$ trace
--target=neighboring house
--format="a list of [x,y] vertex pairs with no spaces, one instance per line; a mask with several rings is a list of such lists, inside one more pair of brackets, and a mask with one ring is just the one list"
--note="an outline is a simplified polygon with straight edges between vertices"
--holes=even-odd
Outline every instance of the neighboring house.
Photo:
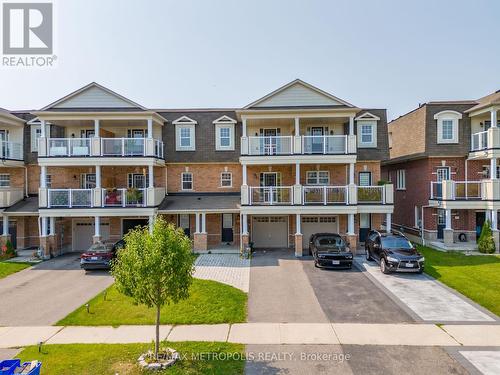
[[4,238],[17,239],[17,248],[42,245],[46,254],[56,255],[66,251],[83,251],[96,241],[120,239],[130,228],[151,223],[154,216],[160,214],[183,229],[193,240],[194,250],[238,247],[252,241],[255,247],[274,248],[294,248],[297,256],[302,255],[310,233],[321,231],[342,233],[353,246],[363,241],[370,228],[381,228],[385,220],[390,225],[393,208],[392,184],[380,185],[381,161],[388,158],[388,145],[386,111],[379,109],[361,109],[298,79],[241,109],[174,110],[146,108],[96,83],[90,84],[37,111],[0,113],[0,125],[4,116],[18,128],[20,147],[24,152],[19,165],[26,168],[13,169],[9,180],[17,182],[11,186],[24,189],[24,193],[3,206]]
[[393,223],[407,232],[420,236],[439,247],[452,248],[454,242],[465,241],[474,244],[480,233],[486,219],[491,220],[498,249],[497,212],[500,202],[500,184],[497,160],[500,154],[500,131],[498,117],[500,106],[500,91],[477,100],[459,101],[429,102],[389,123],[390,160],[383,163],[383,176],[395,184],[395,211]]

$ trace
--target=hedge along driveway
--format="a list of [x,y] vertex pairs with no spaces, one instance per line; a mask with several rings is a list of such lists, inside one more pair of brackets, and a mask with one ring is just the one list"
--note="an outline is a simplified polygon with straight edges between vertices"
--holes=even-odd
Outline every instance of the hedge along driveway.
[[[174,305],[164,306],[161,311],[161,324],[212,324],[246,322],[247,294],[233,287],[215,281],[194,279],[189,298]],[[114,326],[123,325],[142,325],[155,323],[155,314],[154,309],[150,309],[143,305],[134,305],[132,299],[118,292],[115,287],[113,285],[105,291],[99,294],[88,302],[89,306],[89,313],[85,304],[58,322],[57,325],[82,325],[93,326],[110,325]]]

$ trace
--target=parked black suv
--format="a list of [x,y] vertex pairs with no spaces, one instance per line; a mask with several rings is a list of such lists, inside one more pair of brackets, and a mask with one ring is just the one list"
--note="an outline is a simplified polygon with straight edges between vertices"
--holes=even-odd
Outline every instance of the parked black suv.
[[380,233],[372,229],[368,235],[365,243],[366,259],[370,260],[374,259],[379,262],[381,271],[385,274],[395,271],[398,272],[411,272],[422,273],[424,269],[424,258],[416,249],[412,244],[402,233],[395,231],[388,233]]
[[353,255],[348,246],[341,237],[340,235],[331,233],[317,233],[312,235],[311,236],[309,242],[309,251],[313,256],[316,267],[327,268],[352,268]]

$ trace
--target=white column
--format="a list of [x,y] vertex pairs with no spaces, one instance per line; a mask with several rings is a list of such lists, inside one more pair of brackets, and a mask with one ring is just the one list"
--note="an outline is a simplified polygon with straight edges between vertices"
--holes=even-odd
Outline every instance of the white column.
[[148,168],[148,176],[149,182],[148,184],[149,188],[153,188],[154,186],[154,167],[151,165],[149,165]]
[[46,124],[45,120],[40,120],[41,126],[41,132],[40,136],[42,137],[46,137]]
[[386,232],[390,232],[392,228],[392,214],[390,213],[386,213]]
[[355,165],[354,163],[350,163],[349,166],[349,184],[355,184]]
[[101,188],[101,167],[100,165],[96,165],[95,169],[96,179],[96,188]]
[[100,135],[100,120],[98,119],[94,119],[94,137],[99,137]]
[[497,128],[497,111],[498,110],[495,109],[491,110],[491,127],[495,128],[496,126]]
[[301,229],[301,216],[300,214],[296,214],[296,235],[300,235],[302,234]]
[[445,229],[449,230],[452,229],[451,218],[451,209],[446,209],[445,212]]
[[154,216],[149,216],[149,233],[151,234],[153,233],[154,221]]
[[242,137],[247,137],[247,125],[246,118],[243,118],[242,121]]
[[147,138],[153,138],[153,123],[152,119],[148,119],[147,122]]
[[55,217],[50,217],[49,235],[53,236],[54,234],[55,236]]
[[206,213],[202,213],[201,216],[201,231],[202,233],[206,233]]
[[297,116],[294,120],[295,120],[295,136],[300,136],[300,120]]
[[296,163],[295,168],[295,183],[296,185],[300,185],[300,163]]
[[496,174],[497,168],[497,160],[494,156],[491,160],[490,158],[490,179],[494,180],[497,179],[497,172]]
[[195,233],[200,233],[200,213],[196,213],[195,216]]
[[43,237],[47,236],[48,218],[49,217],[42,217],[42,231],[41,236]]
[[100,216],[95,216],[95,232],[94,236],[96,237],[100,237],[101,233],[100,232],[100,222],[101,224]]
[[9,220],[7,215],[4,215],[3,218],[3,236],[5,236],[9,235]]
[[349,235],[353,235],[355,234],[354,225],[354,214],[348,214],[348,229],[347,234]]
[[242,217],[242,234],[244,235],[248,235],[248,216],[247,214],[243,214]]
[[40,177],[40,187],[42,188],[46,188],[47,186],[47,167],[45,166],[41,166],[40,172],[41,170]]
[[242,181],[243,179],[242,183],[243,185],[247,185],[247,166],[248,165],[244,164],[242,166]]
[[497,211],[495,210],[491,210],[491,215],[490,213],[491,219],[491,228],[492,230],[496,230],[498,229],[497,224]]
[[349,135],[354,135],[354,117],[350,116],[352,117],[349,117]]

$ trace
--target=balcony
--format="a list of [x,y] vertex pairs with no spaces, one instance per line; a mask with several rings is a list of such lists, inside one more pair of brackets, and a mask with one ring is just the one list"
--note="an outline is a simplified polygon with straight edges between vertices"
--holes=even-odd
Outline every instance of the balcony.
[[241,138],[241,154],[251,156],[295,155],[347,155],[356,153],[356,136],[342,135],[322,135],[318,136],[253,136]]
[[293,187],[289,186],[277,186],[275,187],[249,187],[250,192],[249,197],[250,198],[249,203],[251,205],[289,205],[293,204]]
[[358,186],[357,191],[357,200],[358,204],[386,204],[386,200],[387,196],[385,190],[386,192],[386,186]]
[[492,155],[495,154],[495,158],[499,156],[498,149],[500,149],[500,128],[496,127],[494,128],[489,128],[488,130],[475,133],[471,135],[471,148],[470,152],[485,151]]
[[489,190],[486,185],[490,185],[491,180],[473,181],[460,181],[447,180],[440,182],[431,182],[431,195],[430,200],[460,200],[464,201],[475,200],[483,200],[483,189]]
[[146,189],[128,189],[123,188],[119,189],[102,189],[102,201],[103,207],[146,207],[146,196],[147,192]]
[[20,161],[24,160],[23,153],[23,147],[22,143],[5,141],[1,141],[0,144],[0,159],[18,160]]
[[24,198],[24,189],[20,188],[0,188],[0,207],[2,208],[9,207],[16,203]]
[[94,207],[93,189],[47,189],[48,197],[48,208],[53,208],[66,207],[70,208],[85,207]]
[[471,139],[471,151],[479,151],[483,150],[488,149],[488,131],[484,131],[472,134]]
[[303,202],[305,206],[310,204],[317,205],[344,204],[348,204],[348,186],[303,186],[302,190],[303,192]]
[[151,138],[110,138],[95,137],[91,138],[39,138],[39,157],[142,157],[146,156],[164,159],[164,145],[162,141]]

